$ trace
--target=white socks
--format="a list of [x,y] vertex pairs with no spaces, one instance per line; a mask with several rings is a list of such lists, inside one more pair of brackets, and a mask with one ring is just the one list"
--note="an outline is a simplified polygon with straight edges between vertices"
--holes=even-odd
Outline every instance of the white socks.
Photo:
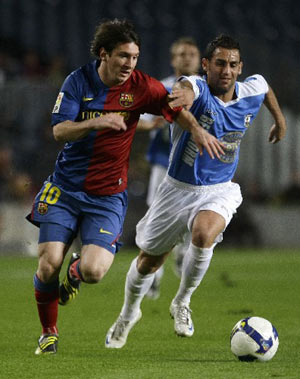
[[215,244],[208,248],[199,248],[191,243],[189,248],[184,257],[183,262],[182,271],[182,275],[179,289],[173,301],[177,303],[189,304],[192,295],[199,285],[206,273],[211,261]]
[[132,262],[126,277],[125,290],[125,294],[124,303],[121,312],[122,318],[126,320],[132,320],[137,314],[140,307],[141,302],[148,291],[153,281],[155,273],[151,274],[145,275],[140,274],[137,269],[137,256]]
[[[206,273],[211,261],[215,244],[208,248],[199,248],[191,243],[189,248],[184,257],[183,261],[181,282],[177,293],[173,301],[177,303],[189,304],[192,295],[199,285]],[[154,279],[155,273],[146,275],[140,274],[137,269],[137,256],[132,262],[126,277],[124,303],[121,312],[122,318],[126,320],[132,320],[137,314],[140,308],[140,305],[145,295],[148,291]]]

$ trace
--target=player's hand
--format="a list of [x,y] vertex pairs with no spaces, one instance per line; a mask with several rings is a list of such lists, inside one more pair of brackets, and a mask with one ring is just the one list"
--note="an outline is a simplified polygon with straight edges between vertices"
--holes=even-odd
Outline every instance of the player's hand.
[[273,124],[270,130],[269,137],[269,142],[273,144],[277,143],[278,142],[283,139],[286,133],[286,123],[284,119],[280,122],[276,122],[278,123]]
[[198,147],[200,155],[204,154],[202,153],[204,148],[208,153],[213,160],[215,156],[220,159],[220,155],[225,155],[224,147],[222,143],[218,139],[203,128],[198,122],[192,113],[189,111],[182,109],[177,116],[175,120],[181,127],[182,129],[190,132],[197,147]]
[[203,149],[205,149],[213,160],[215,156],[220,159],[220,156],[225,154],[222,143],[215,137],[206,131],[203,127],[199,127],[199,128],[193,130],[192,133],[193,138],[199,150],[199,154],[203,156]]
[[186,88],[175,88],[173,89],[171,94],[168,95],[169,103],[169,105],[172,109],[178,107],[182,107],[185,109],[189,110],[191,107],[193,103],[194,99],[194,91],[190,88],[184,87]]
[[117,113],[113,112],[111,112],[99,117],[93,119],[93,129],[96,130],[101,130],[106,128],[110,128],[118,131],[122,130],[126,131],[127,127],[124,121],[124,117]]

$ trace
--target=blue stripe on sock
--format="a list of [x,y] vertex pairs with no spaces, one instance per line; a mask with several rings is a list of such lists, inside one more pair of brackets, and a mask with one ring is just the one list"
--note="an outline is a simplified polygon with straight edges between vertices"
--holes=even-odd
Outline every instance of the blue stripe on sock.
[[33,281],[34,283],[34,288],[39,291],[42,292],[48,292],[48,293],[52,292],[58,288],[59,286],[59,281],[58,279],[53,282],[47,283],[45,283],[40,280],[36,274],[35,273]]

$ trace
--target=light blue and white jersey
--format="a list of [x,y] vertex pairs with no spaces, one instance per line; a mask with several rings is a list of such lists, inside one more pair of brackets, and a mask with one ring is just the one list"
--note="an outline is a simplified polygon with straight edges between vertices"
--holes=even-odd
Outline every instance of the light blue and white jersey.
[[260,75],[254,75],[249,77],[243,82],[236,82],[235,87],[237,98],[229,102],[225,103],[217,97],[211,94],[205,77],[196,76],[184,77],[179,78],[179,80],[187,80],[192,84],[195,95],[195,99],[191,111],[201,126],[223,143],[225,154],[220,156],[220,158],[211,159],[206,150],[201,157],[198,150],[189,132],[183,130],[179,125],[175,123],[171,125],[171,137],[172,149],[170,155],[170,161],[168,171],[168,175],[179,181],[193,185],[211,185],[230,181],[233,177],[237,167],[239,156],[240,142],[246,131],[253,121],[257,114],[268,91],[268,85],[264,78]]

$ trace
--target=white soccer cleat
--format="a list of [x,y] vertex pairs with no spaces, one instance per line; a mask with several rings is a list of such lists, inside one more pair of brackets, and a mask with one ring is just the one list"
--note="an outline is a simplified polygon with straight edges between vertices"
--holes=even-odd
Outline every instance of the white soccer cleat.
[[194,334],[194,329],[193,322],[191,318],[191,312],[192,312],[188,305],[184,304],[177,304],[172,301],[171,305],[170,306],[170,314],[171,316],[174,320],[174,325],[175,333],[179,336],[186,337],[190,337]]
[[106,348],[122,348],[126,343],[128,334],[135,324],[141,319],[142,315],[142,313],[140,309],[137,315],[134,319],[130,321],[126,320],[123,319],[121,315],[119,316],[117,320],[112,326],[109,330],[106,336],[105,345]]

